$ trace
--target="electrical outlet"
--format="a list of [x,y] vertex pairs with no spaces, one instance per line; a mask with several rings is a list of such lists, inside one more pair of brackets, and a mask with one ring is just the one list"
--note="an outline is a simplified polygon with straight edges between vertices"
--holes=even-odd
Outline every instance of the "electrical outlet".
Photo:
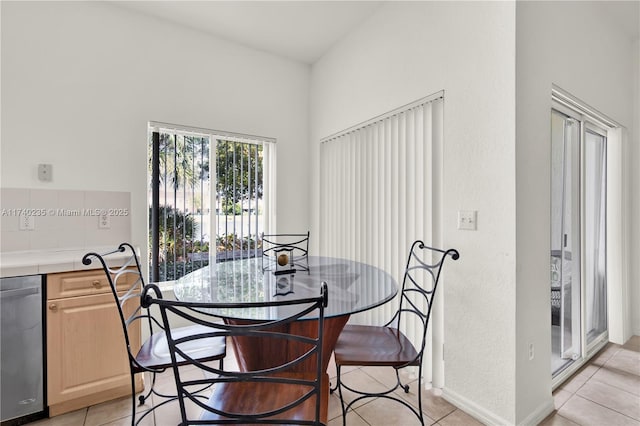
[[534,348],[534,344],[532,343],[529,344],[528,353],[528,357],[530,361],[534,359],[535,353]]
[[110,217],[107,213],[106,210],[105,212],[101,212],[99,216],[98,228],[101,229],[110,229]]
[[458,230],[477,230],[477,211],[474,210],[470,211],[458,211]]
[[35,217],[30,215],[20,215],[19,218],[19,230],[34,230],[35,228]]
[[39,164],[38,167],[38,179],[41,181],[48,182],[52,181],[52,165],[50,164]]

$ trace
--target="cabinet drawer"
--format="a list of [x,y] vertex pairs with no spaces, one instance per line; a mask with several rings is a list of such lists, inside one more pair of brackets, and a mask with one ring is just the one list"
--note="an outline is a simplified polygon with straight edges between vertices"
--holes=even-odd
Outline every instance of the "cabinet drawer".
[[[97,270],[81,271],[52,274],[47,274],[47,300],[90,295],[105,293],[110,293],[110,288],[109,283],[102,268]],[[118,291],[123,291],[128,289],[131,284],[133,284],[138,277],[137,272],[130,274],[126,274],[118,279]]]

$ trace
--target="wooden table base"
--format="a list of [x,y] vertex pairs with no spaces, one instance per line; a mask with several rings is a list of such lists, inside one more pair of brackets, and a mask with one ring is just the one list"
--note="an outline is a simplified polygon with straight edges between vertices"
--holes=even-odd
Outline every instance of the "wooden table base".
[[[233,337],[232,344],[235,352],[239,367],[241,371],[248,371],[280,365],[309,349],[296,342],[290,342],[285,346],[273,339],[245,337]],[[336,344],[339,335],[349,318],[349,315],[324,318],[323,365],[323,372],[326,373],[329,361]],[[317,329],[317,320],[307,320],[294,322],[280,328],[285,332],[316,337]],[[296,367],[295,371],[315,371],[315,358],[313,357]],[[232,320],[226,319],[225,322],[236,325],[253,323],[252,321],[242,320]]]

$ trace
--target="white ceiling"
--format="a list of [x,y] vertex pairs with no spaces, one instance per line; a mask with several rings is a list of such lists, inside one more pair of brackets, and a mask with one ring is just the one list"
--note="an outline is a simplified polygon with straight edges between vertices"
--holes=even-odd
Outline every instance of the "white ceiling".
[[[109,2],[132,10],[205,32],[252,48],[261,50],[308,64],[314,63],[337,42],[371,15],[382,5],[383,1],[340,1],[331,0],[319,1],[309,0],[287,1],[228,1],[206,0],[154,0],[148,1],[129,0]],[[629,0],[625,1],[595,1],[591,4],[598,8],[603,17],[613,22],[618,29],[634,40],[640,38],[640,0]]]
[[200,30],[231,41],[308,64],[315,62],[332,46],[352,29],[368,18],[382,3],[381,1],[183,1],[115,1],[111,3],[149,15]]

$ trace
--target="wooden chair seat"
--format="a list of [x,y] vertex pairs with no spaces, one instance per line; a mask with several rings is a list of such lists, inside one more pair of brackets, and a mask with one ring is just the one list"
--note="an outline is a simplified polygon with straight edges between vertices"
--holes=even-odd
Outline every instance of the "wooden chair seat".
[[[135,366],[135,372],[143,372],[149,369],[163,369],[172,367],[172,362],[166,335],[164,331],[154,333],[149,339],[147,339],[144,343],[136,356],[136,360],[139,366]],[[191,342],[183,348],[189,355],[204,362],[220,359],[226,357],[226,339],[223,337],[215,337]],[[194,334],[206,332],[208,328],[200,325],[194,325],[171,329],[171,333],[174,338],[178,338]],[[178,364],[181,365],[185,362],[183,358],[178,355]]]
[[[245,383],[233,382],[231,383],[223,383],[216,387],[207,405],[228,413],[247,414],[261,413],[285,404],[298,398],[308,391],[308,387],[269,383]],[[298,421],[303,420],[312,421],[315,417],[315,397],[311,397],[301,404],[292,409],[272,418],[292,419]],[[328,414],[328,387],[329,379],[327,374],[322,383],[321,394],[321,422],[326,425]],[[206,421],[218,421],[229,418],[205,410],[200,419]],[[307,380],[313,380],[316,373],[290,373],[285,376]]]
[[418,365],[419,355],[414,346],[402,332],[395,328],[384,326],[375,326],[353,325],[347,324],[342,331],[338,339],[334,352],[336,364],[345,365],[368,366],[392,366],[397,367],[409,365]]

